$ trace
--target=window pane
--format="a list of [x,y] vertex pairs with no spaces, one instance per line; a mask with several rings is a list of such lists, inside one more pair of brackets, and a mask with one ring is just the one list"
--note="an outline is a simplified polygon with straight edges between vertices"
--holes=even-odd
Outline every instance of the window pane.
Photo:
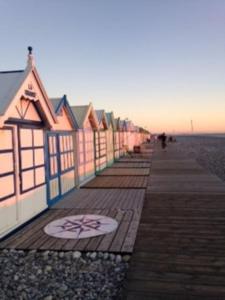
[[34,146],[43,146],[44,144],[44,139],[43,130],[39,129],[35,129],[34,131],[33,129],[34,141]]
[[14,179],[13,175],[7,175],[9,176],[1,177],[0,178],[0,199],[8,196],[12,194],[14,194],[15,191],[14,186]]
[[67,153],[65,154],[64,155],[64,169],[65,171],[68,167],[68,157]]
[[60,155],[61,163],[61,171],[64,171],[65,167],[65,165],[64,160],[65,162],[64,158],[64,154],[62,154]]
[[35,166],[42,165],[44,164],[44,149],[35,149],[34,154],[35,152]]
[[63,136],[59,136],[59,144],[60,152],[63,152],[64,150],[64,146],[63,142],[64,144]]
[[0,199],[8,196],[14,193],[14,176],[12,175],[8,175],[10,176],[0,177]]
[[44,167],[39,167],[41,168],[36,168],[35,171],[35,177],[36,185],[39,185],[45,182],[45,171]]
[[22,128],[20,130],[20,139],[21,147],[32,147],[32,129],[28,129]]
[[74,149],[73,148],[73,138],[71,134],[70,139],[70,150]]
[[57,152],[56,141],[56,137],[54,137],[56,136],[52,137],[52,145],[53,149],[51,150],[54,152],[51,152],[55,154]]
[[54,159],[54,157],[51,157],[50,160],[50,174],[51,176],[55,175]]
[[58,171],[57,163],[57,159],[56,156],[54,156],[50,158],[50,172],[51,176],[55,175]]
[[54,159],[55,173],[59,172],[58,171],[58,161],[56,156],[55,155]]
[[8,129],[0,129],[0,150],[8,150],[12,149],[12,131]]
[[52,137],[50,136],[48,137],[48,141],[49,153],[52,154],[53,154],[53,144]]
[[70,153],[71,159],[71,166],[74,166],[74,157],[73,152]]
[[9,172],[13,172],[13,154],[11,153],[0,153],[0,174],[8,173]]
[[34,187],[34,170],[31,170],[27,171],[23,171],[22,174],[22,189],[23,191],[31,188]]
[[22,150],[21,153],[21,161],[22,169],[24,169],[28,168],[33,167],[33,150]]

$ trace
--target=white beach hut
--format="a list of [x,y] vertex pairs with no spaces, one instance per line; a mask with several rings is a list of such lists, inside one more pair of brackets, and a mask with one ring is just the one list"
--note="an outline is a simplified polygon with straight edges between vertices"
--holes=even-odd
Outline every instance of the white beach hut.
[[114,159],[117,160],[120,158],[120,144],[119,127],[119,120],[121,119],[117,118],[114,118],[114,129],[115,127],[114,134]]
[[75,179],[77,168],[75,164],[76,151],[75,138],[75,131],[78,127],[77,123],[68,102],[66,95],[62,97],[50,99],[55,111],[57,122],[54,126],[54,130],[48,131],[46,136],[47,160],[46,159],[47,173],[46,171],[48,186],[48,205],[52,205],[57,201],[64,195],[70,191],[75,188],[78,183],[77,178]]
[[103,170],[107,165],[107,140],[106,133],[108,129],[108,124],[106,115],[104,110],[95,110],[98,120],[98,129],[95,133],[95,161],[96,173],[97,173]]
[[107,166],[111,166],[113,164],[114,160],[114,133],[116,130],[116,128],[114,120],[114,116],[113,112],[108,112],[110,113],[106,113],[107,122],[108,124],[108,128],[106,132],[107,146]]
[[45,135],[46,131],[51,130],[57,122],[57,118],[52,105],[42,84],[35,65],[31,47],[28,47],[29,51],[27,67],[23,70],[0,72],[0,175],[0,237],[6,234],[47,208],[47,188],[45,162],[46,158],[45,139]]
[[71,109],[75,118],[78,128],[76,134],[76,159],[78,167],[78,180],[80,186],[84,184],[95,176],[95,150],[94,143],[95,145],[94,137],[94,133],[98,128],[98,120],[92,104],[90,103],[89,105],[77,106],[72,106]]

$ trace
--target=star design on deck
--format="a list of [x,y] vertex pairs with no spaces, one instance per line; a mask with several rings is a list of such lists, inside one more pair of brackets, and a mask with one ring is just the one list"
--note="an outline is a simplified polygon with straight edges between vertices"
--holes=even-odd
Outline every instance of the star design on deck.
[[71,232],[76,234],[77,238],[84,232],[97,231],[102,231],[101,228],[102,225],[108,225],[108,223],[105,223],[101,220],[103,220],[103,218],[93,219],[95,218],[90,218],[86,216],[83,216],[79,219],[75,219],[73,220],[69,219],[65,219],[65,221],[63,224],[55,226],[60,228],[62,228],[61,229],[60,233],[65,232]]

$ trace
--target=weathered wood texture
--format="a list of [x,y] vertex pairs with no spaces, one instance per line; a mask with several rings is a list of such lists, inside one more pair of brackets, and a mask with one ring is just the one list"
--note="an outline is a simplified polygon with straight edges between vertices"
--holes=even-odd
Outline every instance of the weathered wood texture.
[[97,176],[148,176],[150,172],[150,169],[148,168],[108,168],[104,170]]
[[[95,251],[128,252],[132,252],[135,240],[142,209],[145,194],[144,190],[126,189],[90,189],[81,189],[69,194],[61,201],[44,214],[34,221],[26,226],[6,240],[0,243],[0,248],[5,248],[51,250],[66,250]],[[101,214],[115,218],[119,222],[119,226],[116,231],[109,234],[88,239],[77,240],[59,239],[48,236],[44,233],[43,228],[50,222],[56,219],[71,215],[77,215],[80,214]]]
[[122,188],[141,189],[146,188],[148,180],[148,176],[98,176],[83,186],[81,187],[84,188]]
[[143,163],[144,162],[149,163],[151,159],[151,157],[145,158],[141,158],[140,156],[140,158],[124,157],[122,159],[121,157],[118,161],[117,159],[117,162],[132,163],[132,162],[135,163],[141,163],[139,162]]
[[83,209],[127,209],[140,210],[142,209],[145,192],[143,189],[85,189],[81,189],[69,194],[50,209],[70,209],[74,208]]
[[114,163],[111,167],[112,168],[149,168],[151,166],[150,162],[118,162]]
[[[92,251],[126,252],[131,253],[133,249],[139,222],[141,214],[141,210],[137,209],[128,209],[124,210],[120,209],[100,209],[96,210],[92,209],[56,209],[54,210],[50,210],[45,214],[27,226],[11,237],[1,243],[0,244],[0,248],[21,249],[28,250],[32,249],[45,250],[69,250]],[[106,235],[83,239],[61,239],[52,237],[44,233],[43,228],[50,222],[56,219],[77,214],[96,214],[108,216],[116,219],[119,224],[118,228],[113,232]]]
[[[186,157],[177,152],[174,146],[163,152],[158,150],[154,156],[148,189],[146,193],[144,205],[133,256],[125,285],[125,292],[124,299],[182,300],[221,300],[225,298],[225,202],[224,183],[206,172],[193,162],[187,167]],[[195,171],[201,169],[201,174],[199,178]],[[185,175],[189,183],[185,185]],[[182,178],[177,175],[178,170]],[[174,163],[175,159],[180,161]]]

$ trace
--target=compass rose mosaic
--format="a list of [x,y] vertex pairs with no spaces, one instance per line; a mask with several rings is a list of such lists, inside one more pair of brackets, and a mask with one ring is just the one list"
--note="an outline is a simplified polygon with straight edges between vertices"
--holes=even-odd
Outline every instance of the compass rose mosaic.
[[118,222],[111,218],[105,216],[97,215],[92,215],[86,214],[88,215],[79,215],[69,216],[59,219],[55,220],[44,227],[44,232],[47,234],[54,237],[68,239],[79,239],[88,238],[109,233],[115,230],[118,226]]

